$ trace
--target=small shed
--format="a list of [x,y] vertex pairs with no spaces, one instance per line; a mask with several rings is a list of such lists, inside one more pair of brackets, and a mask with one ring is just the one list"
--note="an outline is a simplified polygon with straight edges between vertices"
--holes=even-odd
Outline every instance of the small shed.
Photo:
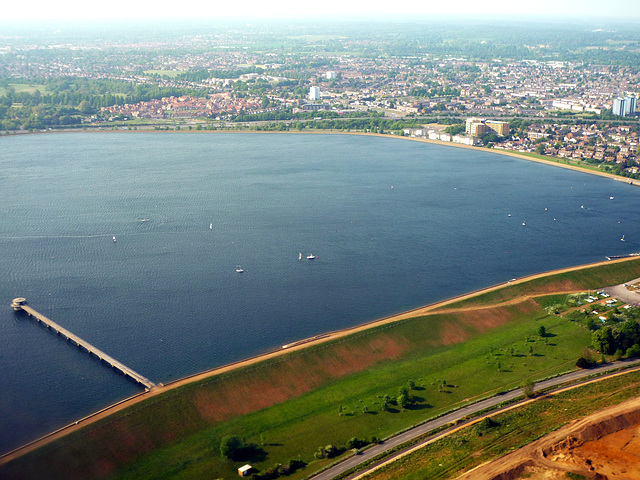
[[248,464],[246,464],[238,469],[238,475],[244,477],[249,476],[252,469],[252,466]]

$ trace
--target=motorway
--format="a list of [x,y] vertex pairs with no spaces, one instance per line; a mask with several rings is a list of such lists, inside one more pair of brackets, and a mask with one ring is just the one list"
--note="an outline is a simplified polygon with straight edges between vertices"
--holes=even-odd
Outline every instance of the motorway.
[[[381,443],[348,458],[311,477],[312,480],[330,480],[386,452],[435,430],[453,424],[458,424],[445,431],[427,437],[417,444],[406,447],[345,478],[355,479],[373,470],[380,464],[401,456],[444,436],[459,428],[478,419],[461,422],[464,418],[487,409],[493,409],[502,403],[511,401],[523,395],[521,388],[462,407],[441,417],[440,417],[420,425],[388,439]],[[536,391],[580,381],[591,375],[605,373],[619,368],[640,365],[640,359],[619,361],[599,366],[592,369],[575,371],[551,379],[545,380],[535,384]],[[525,403],[531,400],[523,399],[521,401],[490,412],[494,415],[502,410]]]

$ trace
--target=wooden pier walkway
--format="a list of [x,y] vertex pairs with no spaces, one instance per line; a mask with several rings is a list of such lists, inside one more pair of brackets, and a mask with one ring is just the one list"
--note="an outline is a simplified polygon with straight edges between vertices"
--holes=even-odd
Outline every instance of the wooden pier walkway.
[[17,311],[22,310],[58,333],[65,337],[69,340],[86,349],[88,352],[93,354],[103,361],[120,371],[148,389],[152,389],[156,385],[148,379],[92,345],[33,309],[27,305],[25,298],[16,298],[11,305]]

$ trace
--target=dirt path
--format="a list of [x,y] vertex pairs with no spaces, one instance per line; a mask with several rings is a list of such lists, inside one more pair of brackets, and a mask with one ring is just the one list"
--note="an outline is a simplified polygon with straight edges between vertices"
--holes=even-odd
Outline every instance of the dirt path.
[[[259,362],[284,355],[291,351],[296,351],[383,325],[410,318],[432,314],[449,313],[495,307],[495,305],[471,307],[466,307],[458,309],[440,310],[442,307],[511,285],[515,285],[542,277],[614,263],[620,263],[635,259],[634,257],[615,260],[599,262],[591,264],[561,269],[533,275],[509,282],[489,287],[473,292],[371,322],[355,327],[320,335],[287,345],[281,349],[197,374],[164,385],[160,384],[155,388],[126,399],[77,421],[0,457],[0,465],[7,463],[21,456],[69,434],[143,401],[171,390],[237,369],[252,365]],[[499,304],[504,305],[515,304],[525,301],[528,297],[521,297]]]

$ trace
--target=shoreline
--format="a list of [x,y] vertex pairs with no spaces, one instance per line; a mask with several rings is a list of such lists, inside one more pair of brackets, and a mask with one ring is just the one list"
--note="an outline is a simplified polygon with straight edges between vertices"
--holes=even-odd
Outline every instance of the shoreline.
[[494,285],[412,309],[389,316],[376,319],[356,326],[329,332],[288,344],[274,350],[246,358],[242,360],[193,374],[164,384],[160,383],[153,389],[144,391],[119,401],[17,448],[0,455],[0,466],[20,457],[63,437],[84,428],[109,416],[151,398],[184,386],[235,370],[253,365],[257,363],[286,355],[292,351],[297,351],[351,335],[387,324],[424,315],[451,304],[471,298],[512,285],[523,283],[539,278],[589,268],[610,264],[621,263],[637,259],[637,257],[632,256],[613,260],[608,260],[532,274],[513,281],[508,281]]

